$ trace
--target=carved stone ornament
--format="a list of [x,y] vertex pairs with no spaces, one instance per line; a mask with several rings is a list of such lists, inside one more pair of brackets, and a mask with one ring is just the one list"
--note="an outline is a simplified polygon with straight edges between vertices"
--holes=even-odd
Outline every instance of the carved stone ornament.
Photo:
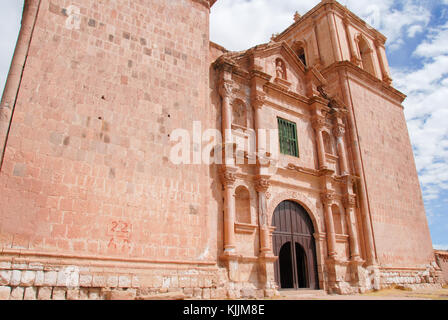
[[325,118],[321,117],[314,117],[312,121],[312,125],[314,129],[318,131],[325,127],[326,125],[326,123]]
[[335,194],[336,193],[332,192],[321,193],[321,200],[324,205],[332,205],[334,200],[335,200]]
[[264,93],[256,92],[252,97],[251,101],[254,108],[260,108],[265,104],[266,100],[266,96]]
[[342,126],[338,126],[333,129],[333,134],[338,138],[343,137],[345,134],[345,128]]
[[228,186],[232,186],[235,182],[236,181],[236,177],[235,172],[232,171],[227,169],[222,169],[220,172],[220,177],[223,184],[223,185]]
[[220,84],[219,85],[219,93],[222,98],[230,97],[232,94],[233,88],[233,84],[231,81],[225,80],[221,80]]
[[265,192],[269,189],[270,185],[270,182],[268,178],[264,177],[257,177],[255,185],[255,190],[256,188],[257,192]]
[[343,200],[344,207],[349,208],[355,208],[357,203],[356,202],[356,195],[346,194]]

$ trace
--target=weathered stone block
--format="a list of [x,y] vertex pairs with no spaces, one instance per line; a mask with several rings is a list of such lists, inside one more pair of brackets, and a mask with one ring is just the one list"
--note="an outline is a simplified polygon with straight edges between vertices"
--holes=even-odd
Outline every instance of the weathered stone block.
[[131,287],[131,278],[128,276],[119,276],[119,282],[118,286],[121,288],[127,288]]
[[24,300],[36,300],[37,298],[37,288],[35,287],[26,287],[25,290],[24,296]]
[[34,286],[44,286],[45,280],[45,275],[44,271],[36,271],[34,283]]
[[112,290],[106,294],[106,299],[109,300],[134,300],[136,296],[136,294],[135,292],[130,290],[128,291]]
[[201,299],[202,297],[202,288],[194,288],[193,291],[193,298],[197,299]]
[[93,278],[92,286],[95,287],[101,288],[106,287],[107,283],[107,280],[105,276],[101,275],[94,275]]
[[89,289],[89,296],[88,294],[89,300],[101,300],[101,289],[94,288],[96,289]]
[[81,275],[80,276],[79,281],[79,285],[82,287],[91,287],[92,285],[93,278],[92,275],[88,275],[85,274]]
[[66,289],[61,287],[55,287],[53,290],[52,300],[66,300]]
[[21,286],[25,287],[32,286],[34,283],[36,275],[36,272],[34,271],[24,271],[23,273],[22,271]]
[[256,298],[256,293],[254,289],[252,288],[245,288],[241,289],[241,296],[246,299],[248,298],[251,299]]
[[210,288],[204,288],[203,291],[202,298],[208,300],[212,299],[211,298],[211,292]]
[[81,288],[80,291],[80,297],[79,295],[80,300],[89,300],[89,289],[85,288]]
[[12,275],[12,271],[7,270],[3,270],[1,271],[0,272],[0,286],[5,286],[10,284],[11,279]]
[[49,272],[45,272],[44,277],[44,281],[43,286],[47,286],[48,287],[52,286],[56,286],[57,282],[57,277],[58,273],[55,271],[47,271]]
[[51,300],[52,294],[52,290],[54,290],[50,287],[40,287],[38,290],[38,300]]
[[192,298],[193,296],[193,289],[191,288],[186,288],[182,291],[184,292],[186,298]]
[[9,300],[11,292],[11,287],[5,286],[0,286],[0,300]]
[[80,294],[80,290],[78,289],[70,289],[68,290],[67,291],[67,300],[79,300]]
[[22,272],[18,270],[14,270],[13,269],[11,278],[10,283],[11,286],[18,286],[20,285]]
[[24,288],[22,287],[16,287],[12,289],[10,297],[10,300],[23,300],[24,298]]
[[118,276],[108,276],[107,279],[107,287],[113,288],[118,287]]
[[139,288],[140,286],[140,280],[138,276],[133,275],[132,278],[131,283],[131,287],[134,288]]

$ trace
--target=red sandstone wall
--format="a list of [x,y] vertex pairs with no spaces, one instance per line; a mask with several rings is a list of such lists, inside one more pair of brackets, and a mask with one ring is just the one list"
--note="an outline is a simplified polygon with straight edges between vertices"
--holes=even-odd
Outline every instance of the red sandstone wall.
[[371,89],[354,81],[350,81],[350,88],[356,115],[356,120],[359,133],[363,164],[365,171],[367,189],[372,217],[375,244],[379,261],[383,266],[404,267],[409,267],[427,264],[434,260],[433,256],[432,245],[411,145],[404,116],[403,109]]
[[81,9],[81,30],[70,30],[65,27],[67,16],[64,10],[67,0],[42,0],[12,124],[0,180],[0,244],[2,248],[18,248],[36,251],[64,252],[97,256],[116,255],[171,260],[214,260],[217,253],[217,213],[222,200],[215,171],[206,166],[175,166],[169,162],[170,132],[177,128],[192,129],[192,120],[201,120],[203,127],[216,127],[216,110],[208,110],[209,62],[208,8],[195,1],[169,1],[161,0],[113,1],[75,0],[69,2]]

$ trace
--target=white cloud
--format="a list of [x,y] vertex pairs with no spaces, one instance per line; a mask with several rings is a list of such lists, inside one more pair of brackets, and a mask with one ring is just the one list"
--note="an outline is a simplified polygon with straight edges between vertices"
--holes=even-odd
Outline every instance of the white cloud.
[[419,69],[413,71],[401,70],[393,70],[396,87],[408,94],[408,97],[404,104],[409,129],[423,190],[425,201],[437,200],[441,192],[448,189],[448,127],[447,123],[448,115],[448,47],[446,38],[448,40],[447,25],[432,30],[428,37],[417,48],[414,53],[415,56],[423,59],[423,66]]
[[[321,1],[317,0],[283,0],[279,1],[265,0],[220,0],[213,7],[211,13],[211,39],[230,50],[244,50],[258,44],[268,42],[272,34],[282,31],[293,23],[293,16],[295,11],[304,14]],[[378,0],[374,2],[370,0],[341,0],[340,2],[362,18],[368,23],[385,34],[388,38],[389,48],[399,48],[403,43],[402,36],[413,37],[428,25],[430,18],[430,12],[427,0]],[[397,2],[402,4],[400,10],[395,8]]]
[[437,29],[431,29],[431,33],[429,39],[419,45],[415,53],[417,55],[421,57],[436,57],[439,55],[448,53],[448,23],[442,26]]
[[433,247],[434,249],[439,250],[448,250],[448,244],[434,244]]
[[410,27],[409,27],[407,31],[407,34],[409,38],[413,38],[419,33],[423,32],[423,26],[419,25],[414,25]]

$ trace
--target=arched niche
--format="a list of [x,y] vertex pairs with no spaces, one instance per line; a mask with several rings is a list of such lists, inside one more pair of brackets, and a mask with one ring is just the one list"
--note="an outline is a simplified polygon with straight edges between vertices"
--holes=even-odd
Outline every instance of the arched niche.
[[235,200],[236,216],[236,220],[238,223],[242,223],[251,224],[251,206],[250,201],[251,199],[249,190],[244,186],[238,186],[235,190]]

